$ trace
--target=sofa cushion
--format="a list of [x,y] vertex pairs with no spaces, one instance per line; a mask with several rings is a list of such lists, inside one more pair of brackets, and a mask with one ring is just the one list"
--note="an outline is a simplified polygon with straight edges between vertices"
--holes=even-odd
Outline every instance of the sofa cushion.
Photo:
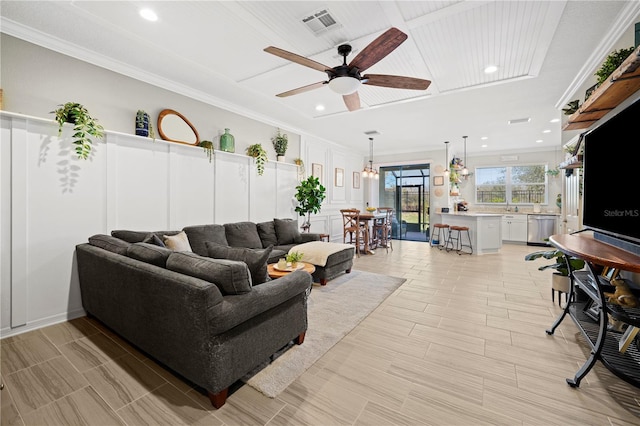
[[112,236],[101,234],[97,234],[89,237],[89,244],[109,251],[118,254],[122,255],[126,255],[128,249],[131,244],[118,238]]
[[166,247],[174,251],[183,251],[191,252],[192,250],[186,233],[183,231],[175,235],[163,235],[163,241]]
[[302,238],[298,229],[298,222],[291,219],[274,219],[274,225],[278,241],[278,245],[282,245],[291,244],[295,243],[298,244],[302,242]]
[[160,237],[154,233],[149,233],[142,241],[142,243],[146,243],[153,244],[160,247],[165,247],[165,245]]
[[267,271],[267,262],[272,251],[272,245],[265,249],[250,249],[246,248],[225,246],[210,242],[205,242],[209,257],[219,259],[226,259],[245,262],[248,266],[252,279],[253,285],[261,284],[270,280]]
[[141,242],[147,237],[149,233],[153,233],[157,235],[162,241],[162,235],[175,235],[182,231],[141,231],[119,230],[111,230],[111,236],[118,238],[131,243]]
[[283,250],[276,247],[274,247],[270,254],[269,258],[267,260],[267,264],[279,262],[277,261],[281,258],[287,257],[286,256],[289,250]]
[[262,246],[265,248],[269,246],[274,246],[278,244],[277,236],[276,233],[274,223],[272,220],[267,222],[257,223],[257,228],[259,236],[262,242]]
[[142,243],[134,243],[129,246],[126,253],[128,257],[164,268],[166,267],[166,262],[169,256],[173,251],[170,249],[153,244],[140,242]]
[[225,224],[224,226],[225,230],[225,235],[229,246],[259,249],[263,248],[257,229],[256,223],[246,221],[248,222],[241,222]]
[[214,259],[200,256],[194,253],[188,252],[172,252],[168,258],[166,265],[167,269],[204,280],[215,284],[223,295],[233,295],[242,294],[250,292],[252,287],[251,278],[247,265],[243,262],[224,259]]
[[207,256],[207,249],[205,245],[206,240],[222,245],[227,246],[228,244],[225,234],[225,229],[223,225],[215,224],[206,225],[190,226],[183,228],[183,230],[187,235],[192,251],[202,256]]

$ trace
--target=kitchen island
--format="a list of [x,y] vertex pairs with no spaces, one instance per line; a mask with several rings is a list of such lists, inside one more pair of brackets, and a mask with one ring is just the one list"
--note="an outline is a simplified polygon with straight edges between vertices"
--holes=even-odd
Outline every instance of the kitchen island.
[[[436,214],[437,221],[448,225],[465,226],[469,228],[470,237],[474,255],[480,255],[499,252],[502,246],[502,215],[493,213],[454,212]],[[463,241],[466,241],[466,233],[462,232]]]

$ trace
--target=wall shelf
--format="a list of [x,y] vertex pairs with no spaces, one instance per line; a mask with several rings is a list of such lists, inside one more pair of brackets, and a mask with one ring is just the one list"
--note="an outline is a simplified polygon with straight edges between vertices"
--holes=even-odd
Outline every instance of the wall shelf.
[[583,165],[583,155],[581,154],[577,154],[579,155],[575,155],[560,163],[558,167],[560,169],[568,169],[581,168]]
[[611,75],[610,77],[597,88],[578,110],[569,117],[568,121],[563,128],[563,130],[571,130],[584,129],[589,127],[596,122],[630,96],[640,89],[640,45]]

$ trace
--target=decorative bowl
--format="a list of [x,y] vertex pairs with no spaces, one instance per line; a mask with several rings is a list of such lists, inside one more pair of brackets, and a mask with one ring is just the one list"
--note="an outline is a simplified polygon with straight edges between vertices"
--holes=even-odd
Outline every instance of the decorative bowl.
[[377,210],[377,208],[375,207],[368,207],[365,209],[369,212],[373,212]]

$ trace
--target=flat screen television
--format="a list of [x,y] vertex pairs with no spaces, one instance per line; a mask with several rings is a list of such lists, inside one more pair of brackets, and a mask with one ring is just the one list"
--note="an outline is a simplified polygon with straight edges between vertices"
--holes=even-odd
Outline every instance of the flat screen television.
[[602,124],[585,135],[583,165],[584,180],[583,185],[583,223],[585,227],[611,237],[615,240],[623,240],[622,247],[627,248],[625,242],[630,242],[633,251],[640,247],[640,168],[638,164],[640,158],[637,154],[640,149],[640,98]]

